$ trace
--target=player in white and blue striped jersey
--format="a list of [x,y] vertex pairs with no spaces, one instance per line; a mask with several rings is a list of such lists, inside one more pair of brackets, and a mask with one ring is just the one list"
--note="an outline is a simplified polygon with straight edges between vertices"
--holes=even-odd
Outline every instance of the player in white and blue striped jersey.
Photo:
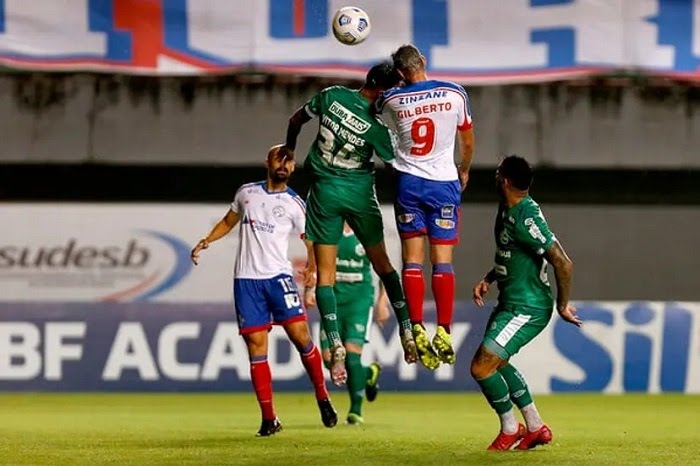
[[[269,436],[282,429],[272,402],[272,377],[267,358],[269,332],[273,323],[282,326],[300,354],[304,366],[313,384],[323,423],[327,427],[333,427],[337,422],[337,414],[330,400],[324,378],[321,354],[311,338],[307,320],[293,276],[288,254],[290,235],[295,231],[303,240],[305,229],[305,205],[302,199],[288,187],[287,182],[295,167],[293,152],[282,146],[273,146],[267,156],[267,180],[240,186],[228,211],[207,236],[201,239],[192,251],[192,261],[197,265],[200,252],[213,242],[225,236],[239,223],[239,248],[234,271],[234,300],[239,329],[248,349],[252,382],[262,414],[262,422],[258,436]],[[315,268],[311,246],[307,244],[308,254],[307,284],[312,285]]]

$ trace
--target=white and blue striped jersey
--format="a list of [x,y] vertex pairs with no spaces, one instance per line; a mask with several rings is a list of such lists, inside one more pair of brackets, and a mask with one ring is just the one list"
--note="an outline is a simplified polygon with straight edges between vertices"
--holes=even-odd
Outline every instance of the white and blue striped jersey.
[[288,258],[289,242],[290,235],[295,232],[303,237],[305,230],[305,202],[291,189],[281,192],[268,192],[266,181],[243,185],[239,188],[230,209],[240,215],[239,247],[234,272],[234,278],[245,279],[268,279],[284,273],[292,275],[292,266]]
[[426,179],[440,181],[453,181],[458,179],[454,156],[456,132],[466,130],[472,127],[472,118],[467,94],[463,87],[451,82],[430,80],[415,83],[387,91],[378,102],[378,111],[391,116],[398,131],[399,145],[396,155],[397,159],[392,164],[398,171],[411,174]]

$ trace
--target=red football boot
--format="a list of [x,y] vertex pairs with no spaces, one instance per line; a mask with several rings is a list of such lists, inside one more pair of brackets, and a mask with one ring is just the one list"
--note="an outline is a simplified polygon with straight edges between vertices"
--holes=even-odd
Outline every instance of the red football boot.
[[519,423],[517,432],[513,434],[508,434],[501,432],[498,435],[495,439],[487,449],[487,450],[492,451],[502,451],[509,450],[520,440],[524,437],[527,431],[524,425],[520,424]]
[[539,429],[533,432],[528,432],[526,433],[517,447],[518,450],[523,450],[531,449],[539,445],[543,445],[547,444],[551,442],[553,437],[551,430],[545,423]]

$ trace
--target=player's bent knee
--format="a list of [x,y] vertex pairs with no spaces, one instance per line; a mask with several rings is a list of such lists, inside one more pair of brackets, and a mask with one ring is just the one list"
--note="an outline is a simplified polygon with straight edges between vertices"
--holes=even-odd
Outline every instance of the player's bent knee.
[[496,355],[491,353],[484,346],[480,346],[471,363],[471,375],[477,380],[484,379],[494,374],[502,364],[503,360]]

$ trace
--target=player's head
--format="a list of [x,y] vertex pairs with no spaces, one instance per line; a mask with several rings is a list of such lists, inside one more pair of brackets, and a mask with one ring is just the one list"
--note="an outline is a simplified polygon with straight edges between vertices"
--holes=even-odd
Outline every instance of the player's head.
[[411,81],[411,78],[425,71],[425,67],[427,62],[426,58],[422,55],[418,48],[411,44],[407,44],[398,48],[391,56],[394,66],[403,79],[407,81]]
[[363,86],[365,89],[377,91],[381,92],[397,86],[400,81],[400,77],[393,65],[390,61],[385,61],[372,66],[369,70],[366,76],[365,82]]
[[516,155],[508,155],[502,160],[497,169],[496,174],[496,180],[499,193],[505,195],[507,191],[516,192],[527,192],[531,186],[533,178],[533,170],[527,160],[520,156]]
[[271,147],[268,153],[266,161],[266,165],[268,169],[268,178],[274,182],[278,183],[287,182],[289,178],[294,171],[295,167],[294,154],[290,149],[280,144]]

